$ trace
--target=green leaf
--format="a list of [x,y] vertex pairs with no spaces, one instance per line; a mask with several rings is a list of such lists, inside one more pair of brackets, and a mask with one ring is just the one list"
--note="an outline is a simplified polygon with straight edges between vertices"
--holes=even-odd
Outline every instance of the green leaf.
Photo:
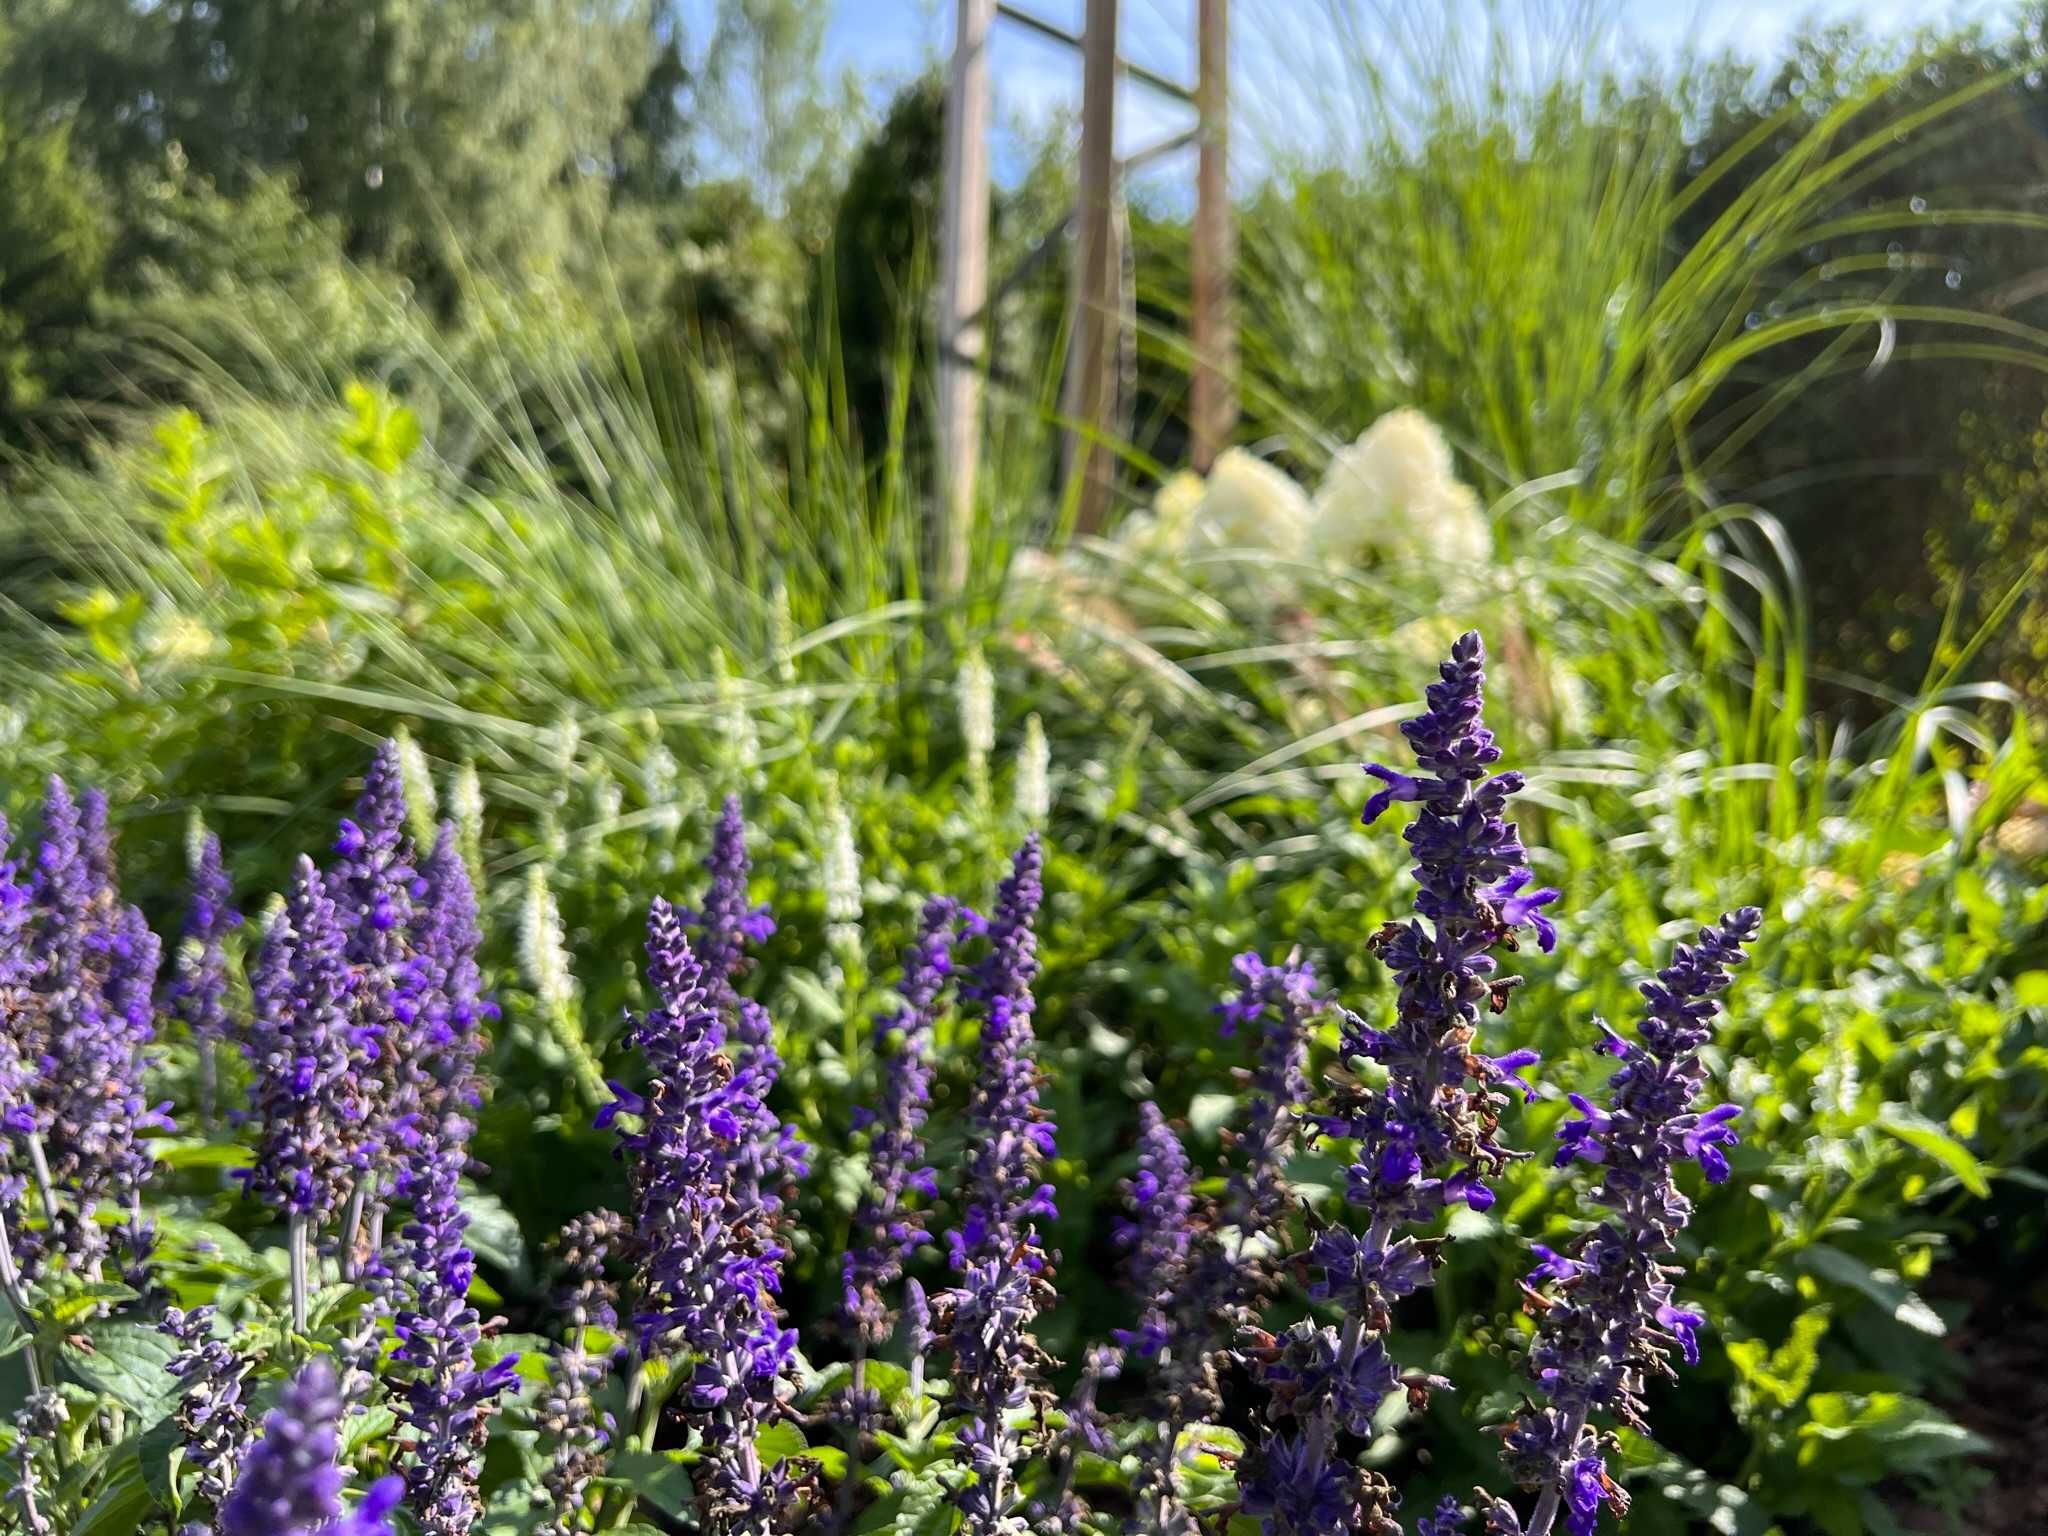
[[1829,1308],[1815,1307],[1796,1319],[1789,1339],[1774,1351],[1760,1339],[1728,1340],[1725,1349],[1742,1385],[1737,1397],[1761,1398],[1779,1410],[1789,1409],[1805,1394],[1818,1365],[1818,1345],[1829,1325]]
[[60,1356],[69,1373],[90,1387],[118,1401],[148,1426],[167,1413],[179,1390],[179,1381],[168,1372],[168,1365],[178,1352],[178,1346],[150,1325],[124,1320],[97,1323],[86,1330],[85,1344],[66,1342]]
[[153,1506],[139,1456],[137,1442],[131,1440],[118,1448],[109,1463],[106,1479],[97,1498],[69,1531],[69,1536],[130,1536],[141,1529],[142,1522]]
[[102,1282],[84,1284],[63,1293],[46,1310],[47,1321],[59,1332],[67,1331],[74,1325],[103,1311],[135,1298],[137,1293],[129,1287],[118,1283]]
[[678,1453],[625,1450],[614,1457],[607,1481],[630,1489],[640,1498],[671,1518],[680,1519],[687,1517],[694,1498],[694,1489],[689,1470],[676,1459]]
[[1892,1320],[1933,1337],[1944,1337],[1947,1328],[1939,1315],[1892,1270],[1875,1270],[1852,1255],[1828,1244],[1815,1244],[1798,1252],[1796,1263],[1822,1278],[1856,1290],[1877,1304]]
[[346,1463],[363,1447],[384,1439],[392,1433],[397,1424],[396,1413],[389,1407],[381,1404],[348,1415],[343,1423],[341,1460]]
[[482,1259],[515,1278],[524,1278],[527,1273],[526,1249],[517,1219],[496,1195],[466,1187],[461,1195],[461,1207],[469,1222],[463,1237],[469,1247]]
[[1982,1198],[1989,1196],[1989,1184],[1984,1167],[1976,1156],[1939,1126],[1917,1112],[1903,1106],[1893,1105],[1882,1111],[1878,1121],[1880,1127],[1903,1142],[1925,1153],[1950,1171],[1972,1195]]
[[157,1507],[175,1517],[182,1511],[182,1496],[178,1485],[185,1454],[183,1431],[173,1418],[167,1416],[148,1429],[140,1438],[138,1450],[139,1461],[150,1497]]

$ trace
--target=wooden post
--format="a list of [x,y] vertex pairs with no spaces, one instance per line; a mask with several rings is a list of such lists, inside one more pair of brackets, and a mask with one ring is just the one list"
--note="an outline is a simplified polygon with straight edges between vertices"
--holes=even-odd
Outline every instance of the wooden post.
[[989,127],[990,123],[989,38],[996,0],[958,0],[956,36],[945,114],[938,329],[937,410],[943,492],[939,574],[942,591],[955,595],[964,588],[969,564],[980,440],[990,207]]
[[1235,384],[1237,364],[1233,279],[1235,232],[1228,180],[1229,0],[1199,0],[1197,104],[1200,128],[1196,207],[1192,235],[1192,342],[1194,355],[1191,412],[1193,466],[1205,474],[1231,437],[1239,413]]
[[1100,443],[1111,431],[1113,374],[1110,341],[1117,323],[1115,293],[1121,270],[1114,248],[1114,202],[1117,195],[1115,153],[1115,101],[1118,79],[1117,40],[1118,0],[1088,0],[1084,40],[1083,96],[1073,299],[1066,386],[1067,413],[1077,426],[1068,438],[1068,474],[1081,476],[1077,528],[1083,533],[1100,529],[1108,509],[1114,458]]

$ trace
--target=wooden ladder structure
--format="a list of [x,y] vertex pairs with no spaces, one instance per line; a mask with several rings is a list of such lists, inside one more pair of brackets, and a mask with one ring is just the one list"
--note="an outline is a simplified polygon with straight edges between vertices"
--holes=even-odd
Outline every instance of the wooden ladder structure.
[[[1073,228],[1075,243],[1064,400],[1069,485],[1078,491],[1078,529],[1099,529],[1109,508],[1115,460],[1109,448],[1121,393],[1117,343],[1125,307],[1121,228],[1123,171],[1194,141],[1198,150],[1191,281],[1192,458],[1205,472],[1236,425],[1236,335],[1232,298],[1235,235],[1228,186],[1228,0],[1196,0],[1198,80],[1192,89],[1118,56],[1119,0],[1087,0],[1084,32],[1072,34],[1005,0],[957,0],[955,41],[946,101],[941,229],[937,420],[943,491],[940,575],[945,591],[959,592],[968,572],[981,437],[986,343],[991,307],[989,282],[991,37],[999,18],[1076,49],[1083,59],[1082,131],[1076,209],[1046,243]],[[1114,149],[1118,83],[1125,76],[1195,107],[1197,127],[1118,162]]]

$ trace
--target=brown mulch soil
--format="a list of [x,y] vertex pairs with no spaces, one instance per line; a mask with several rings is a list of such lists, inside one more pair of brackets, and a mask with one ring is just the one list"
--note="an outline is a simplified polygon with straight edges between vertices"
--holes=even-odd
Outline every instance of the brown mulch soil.
[[[2041,1296],[2009,1283],[1949,1268],[1932,1288],[1969,1306],[1968,1314],[1949,1339],[1966,1372],[1964,1388],[1956,1397],[1940,1404],[1953,1418],[1988,1442],[1991,1449],[1977,1460],[1991,1480],[1961,1512],[1961,1530],[1971,1536],[2048,1536],[2048,1313]],[[1909,1506],[1898,1511],[1903,1524],[1914,1531],[1954,1532],[1957,1525],[1941,1514]]]

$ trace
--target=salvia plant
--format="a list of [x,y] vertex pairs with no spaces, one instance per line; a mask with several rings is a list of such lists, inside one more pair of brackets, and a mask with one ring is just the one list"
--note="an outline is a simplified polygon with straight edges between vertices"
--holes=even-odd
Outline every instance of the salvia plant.
[[[1459,1209],[1484,1212],[1520,1146],[1523,1107],[1550,1093],[1511,1023],[1521,945],[1558,945],[1557,892],[1537,885],[1509,807],[1522,786],[1483,722],[1483,649],[1464,635],[1404,730],[1412,765],[1373,765],[1367,825],[1406,805],[1415,910],[1363,939],[1392,976],[1390,1009],[1347,1009],[1305,953],[1239,955],[1218,1022],[1251,1056],[1220,1168],[1198,1169],[1170,1120],[1143,1104],[1116,1234],[1131,1310],[1066,1362],[1041,1345],[1037,1323],[1057,1296],[1057,1143],[1034,1030],[1046,850],[1028,834],[984,908],[931,892],[873,1028],[839,1211],[806,1189],[813,1153],[778,1110],[777,1029],[753,992],[775,917],[754,898],[740,801],[722,802],[697,890],[650,900],[643,1006],[630,1017],[596,1119],[622,1165],[623,1202],[574,1217],[550,1246],[552,1289],[532,1332],[510,1339],[473,1253],[472,1135],[485,1106],[493,1004],[478,962],[477,807],[460,787],[438,827],[406,798],[423,767],[394,742],[380,748],[324,862],[308,856],[246,945],[219,842],[195,838],[190,906],[167,977],[149,924],[121,899],[106,801],[49,781],[37,841],[16,851],[0,822],[0,1276],[20,1368],[5,1454],[8,1524],[44,1536],[91,1508],[95,1528],[232,1536],[698,1531],[706,1535],[1261,1531],[1269,1536],[1589,1536],[1626,1511],[1617,1431],[1649,1432],[1649,1382],[1697,1359],[1704,1314],[1684,1298],[1677,1244],[1691,1212],[1685,1164],[1725,1180],[1737,1111],[1711,1103],[1702,1051],[1761,914],[1728,912],[1644,983],[1641,1021],[1598,1034],[1615,1066],[1603,1097],[1574,1093],[1549,1158],[1588,1177],[1579,1235],[1530,1252],[1521,1405],[1505,1415],[1496,1485],[1408,1512],[1375,1446],[1393,1419],[1454,1388],[1435,1359],[1401,1358],[1395,1323],[1433,1285]],[[194,1133],[231,1150],[232,1183],[275,1263],[219,1283],[224,1228],[155,1230],[152,1179]],[[198,1106],[174,1142],[170,1107],[153,1099],[160,1028],[196,1047]],[[782,1305],[786,1277],[811,1254],[834,1267],[838,1305],[801,1335]],[[1318,1205],[1294,1180],[1305,1153],[1338,1170],[1338,1198]],[[966,1080],[964,1111],[941,1117],[938,1085]],[[547,967],[568,974],[557,920],[547,917]]]

